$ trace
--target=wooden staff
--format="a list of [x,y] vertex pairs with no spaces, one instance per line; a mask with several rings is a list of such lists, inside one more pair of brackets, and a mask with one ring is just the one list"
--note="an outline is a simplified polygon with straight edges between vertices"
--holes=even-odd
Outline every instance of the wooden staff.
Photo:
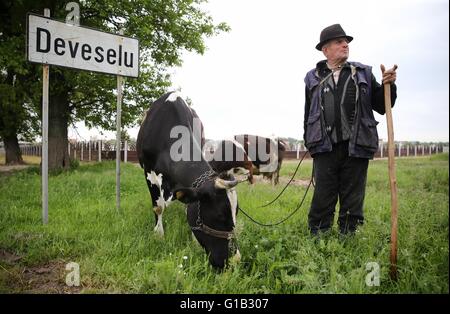
[[[391,261],[390,270],[390,278],[393,280],[397,280],[398,276],[397,267],[397,244],[398,222],[398,212],[397,189],[395,166],[395,153],[394,140],[393,123],[391,107],[391,94],[390,83],[384,83],[384,95],[388,134],[388,162],[391,197],[391,240],[390,263]],[[385,71],[384,65],[381,65],[382,75]],[[397,70],[397,65],[394,65],[393,71]]]

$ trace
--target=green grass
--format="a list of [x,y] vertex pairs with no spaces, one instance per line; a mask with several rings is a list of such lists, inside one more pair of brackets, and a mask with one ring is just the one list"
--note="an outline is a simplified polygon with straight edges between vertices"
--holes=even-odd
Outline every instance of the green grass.
[[[203,250],[192,238],[186,220],[183,203],[175,202],[164,213],[165,238],[161,238],[153,233],[154,217],[146,184],[141,169],[131,164],[122,164],[121,208],[118,212],[115,206],[115,162],[83,164],[79,168],[49,177],[49,225],[42,225],[41,208],[40,174],[37,168],[31,168],[0,177],[0,249],[23,258],[13,264],[0,260],[0,292],[25,292],[29,287],[18,280],[24,269],[36,267],[57,261],[61,263],[77,262],[80,266],[82,292],[163,293],[448,293],[448,243],[448,154],[429,157],[397,159],[397,182],[399,194],[399,226],[398,257],[399,279],[396,283],[389,279],[390,229],[390,193],[386,160],[370,161],[365,207],[366,223],[354,237],[340,238],[335,229],[320,240],[313,239],[307,232],[307,213],[313,190],[308,193],[304,206],[286,222],[276,227],[262,227],[253,223],[242,214],[238,215],[238,237],[242,261],[219,274],[210,267]],[[297,205],[306,190],[301,186],[290,186],[279,200],[269,208],[257,208],[275,197],[284,186],[273,187],[262,183],[251,186],[244,183],[238,187],[239,202],[242,208],[256,219],[266,223],[276,222],[288,215]],[[365,267],[370,261],[380,264],[381,286],[367,286],[365,280],[369,272]],[[305,160],[297,174],[296,179],[308,180],[312,164],[310,160]],[[281,173],[287,180],[294,173],[297,161],[284,162]],[[60,281],[64,282],[66,273],[62,272]]]

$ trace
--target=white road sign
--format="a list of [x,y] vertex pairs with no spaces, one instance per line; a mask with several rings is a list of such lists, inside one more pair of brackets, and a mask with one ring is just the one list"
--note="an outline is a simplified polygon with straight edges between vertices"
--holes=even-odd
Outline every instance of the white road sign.
[[55,65],[131,77],[138,77],[139,71],[139,43],[137,39],[108,33],[88,28],[71,25],[38,15],[28,14],[27,49],[28,60],[32,62]]

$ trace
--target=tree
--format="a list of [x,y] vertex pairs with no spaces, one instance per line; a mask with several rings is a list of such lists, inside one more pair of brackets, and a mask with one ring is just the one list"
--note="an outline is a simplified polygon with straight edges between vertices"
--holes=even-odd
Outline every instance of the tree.
[[[170,85],[170,78],[166,71],[168,67],[181,65],[181,54],[183,50],[201,53],[205,51],[204,38],[229,29],[225,23],[215,25],[210,17],[199,7],[205,0],[86,0],[80,2],[80,25],[87,26],[117,34],[121,28],[125,35],[139,39],[140,51],[140,76],[136,79],[127,79],[123,95],[122,114],[122,126],[132,125],[154,99],[158,98]],[[82,121],[89,127],[98,126],[111,131],[115,128],[116,98],[115,94],[116,84],[116,76],[94,73],[50,66],[49,130],[49,169],[68,168],[70,163],[67,151],[67,129],[70,123]],[[68,12],[65,11],[66,1],[48,0],[35,4],[31,1],[9,1],[10,6],[6,6],[6,13],[13,11],[22,12],[30,11],[41,14],[45,7],[49,8],[53,17],[62,20]],[[25,15],[20,17],[21,39],[25,39]],[[39,84],[42,71],[40,65],[33,68]],[[40,104],[34,103],[34,113],[40,117]],[[16,52],[21,55],[25,49],[23,41]],[[8,67],[8,62],[0,64],[2,70]],[[3,50],[0,45],[0,55]]]
[[[0,4],[0,16],[2,23],[0,23],[0,139],[5,143],[6,160],[6,164],[24,163],[23,162],[19,146],[19,140],[31,140],[35,135],[38,129],[38,116],[33,107],[33,103],[38,102],[38,85],[36,82],[36,66],[25,62],[24,56],[18,51],[24,51],[23,34],[25,26],[21,22],[21,17],[27,13],[13,1],[2,1]],[[25,0],[21,2],[29,7],[33,7],[33,2]]]

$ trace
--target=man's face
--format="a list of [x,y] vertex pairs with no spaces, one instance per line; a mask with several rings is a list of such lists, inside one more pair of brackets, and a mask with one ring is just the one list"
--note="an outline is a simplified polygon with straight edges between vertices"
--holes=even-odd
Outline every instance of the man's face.
[[342,62],[347,60],[349,55],[349,51],[348,40],[344,37],[340,38],[334,39],[328,42],[322,49],[323,52],[327,59],[328,60],[332,62]]

